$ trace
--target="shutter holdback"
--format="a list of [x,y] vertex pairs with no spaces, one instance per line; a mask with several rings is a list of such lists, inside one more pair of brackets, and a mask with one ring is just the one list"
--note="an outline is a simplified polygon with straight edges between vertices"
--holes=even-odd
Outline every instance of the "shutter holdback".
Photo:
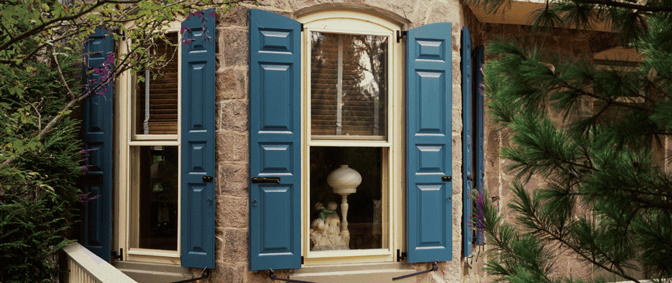
[[277,277],[277,275],[275,274],[273,269],[269,269],[269,276],[273,282],[275,280],[290,282],[309,283],[314,283],[316,282],[308,281],[298,280],[294,279],[284,278]]
[[209,278],[209,272],[206,265],[206,267],[202,270],[201,276],[202,277],[200,277],[189,279],[173,282],[171,283],[177,283],[192,282],[201,280]]
[[438,270],[438,260],[437,260],[433,262],[433,265],[431,269],[414,273],[409,274],[396,277],[392,278],[393,281],[401,279],[418,275]]

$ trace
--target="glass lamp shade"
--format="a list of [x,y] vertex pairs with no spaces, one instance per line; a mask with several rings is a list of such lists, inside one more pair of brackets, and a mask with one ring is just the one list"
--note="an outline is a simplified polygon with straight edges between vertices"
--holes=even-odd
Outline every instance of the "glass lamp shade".
[[362,183],[362,178],[360,174],[355,170],[351,168],[346,165],[341,165],[340,167],[330,173],[327,178],[327,182],[333,189],[334,193],[342,195],[346,195],[356,193],[356,188]]

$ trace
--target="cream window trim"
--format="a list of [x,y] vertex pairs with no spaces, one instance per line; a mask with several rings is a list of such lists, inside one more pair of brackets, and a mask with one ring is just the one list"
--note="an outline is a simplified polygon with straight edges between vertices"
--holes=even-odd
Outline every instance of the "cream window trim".
[[[134,193],[132,180],[137,172],[132,172],[133,167],[131,163],[134,159],[131,148],[142,146],[178,146],[178,164],[181,164],[181,140],[180,136],[181,126],[181,119],[178,119],[178,135],[134,135],[133,130],[133,114],[134,108],[132,108],[134,80],[130,70],[122,73],[117,81],[117,90],[115,112],[115,163],[115,197],[114,213],[113,250],[117,251],[121,248],[124,253],[123,261],[130,261],[180,265],[181,244],[181,193],[180,195],[181,174],[178,174],[178,194],[177,198],[178,210],[177,251],[171,251],[136,248],[131,247],[133,238],[131,234],[135,230],[131,224],[131,218],[138,215],[132,215],[132,211],[139,211],[131,208],[138,203],[131,202],[138,199],[133,197]],[[180,55],[182,49],[180,29],[182,22],[174,22],[161,31],[167,33],[174,32],[178,34],[178,75],[181,73],[182,59]],[[119,43],[119,53],[126,53],[130,48],[130,39]],[[178,76],[178,97],[181,97],[181,81]],[[181,115],[181,102],[178,98],[178,118]],[[133,28],[132,23],[127,23],[126,28]],[[178,172],[182,169],[178,167]]]
[[[302,87],[303,91],[302,102],[302,160],[303,165],[302,192],[302,251],[306,266],[315,265],[340,264],[372,262],[394,262],[397,249],[404,249],[404,220],[403,195],[405,184],[402,177],[405,173],[403,164],[405,118],[403,92],[403,45],[396,40],[396,31],[401,30],[401,25],[366,13],[351,11],[327,11],[304,15],[297,19],[305,25],[302,35]],[[366,141],[362,138],[334,137],[329,138],[322,136],[311,137],[310,92],[310,35],[313,31],[318,32],[384,36],[388,37],[388,59],[389,65],[388,78],[388,99],[387,136],[379,141],[376,136]],[[382,186],[383,212],[383,249],[336,251],[310,251],[310,237],[309,233],[310,221],[310,165],[310,146],[329,147],[374,147],[383,148],[383,161],[382,175],[383,182]]]

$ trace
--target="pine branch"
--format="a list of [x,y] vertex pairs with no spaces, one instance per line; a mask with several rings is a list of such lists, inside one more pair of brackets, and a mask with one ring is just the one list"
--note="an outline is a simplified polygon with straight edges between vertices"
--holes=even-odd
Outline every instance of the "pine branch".
[[628,9],[647,12],[672,12],[672,7],[668,6],[654,6],[642,5],[634,4],[626,2],[606,0],[581,0],[581,4],[593,4],[606,6],[611,7],[615,7]]

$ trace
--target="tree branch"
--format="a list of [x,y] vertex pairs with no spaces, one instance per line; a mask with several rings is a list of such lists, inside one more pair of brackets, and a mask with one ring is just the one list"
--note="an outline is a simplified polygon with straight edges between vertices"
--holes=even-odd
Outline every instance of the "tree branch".
[[67,83],[62,72],[62,70],[59,63],[56,55],[52,52],[52,56],[56,64],[58,73],[60,78],[63,85],[66,89],[68,93],[71,97],[71,99],[74,99],[75,97],[74,93],[72,92]]

